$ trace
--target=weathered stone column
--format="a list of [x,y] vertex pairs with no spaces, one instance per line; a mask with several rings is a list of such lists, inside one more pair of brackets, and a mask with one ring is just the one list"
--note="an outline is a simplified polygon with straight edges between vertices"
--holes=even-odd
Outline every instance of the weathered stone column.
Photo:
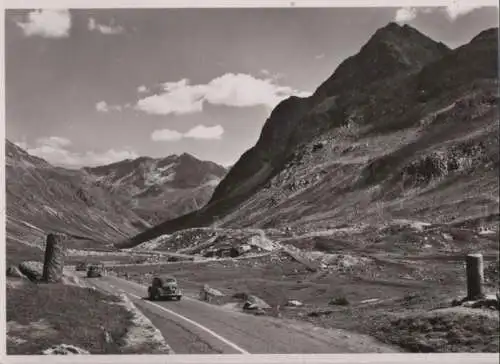
[[467,286],[467,300],[474,300],[479,299],[484,297],[483,285],[484,283],[483,260],[482,254],[468,254],[466,258],[466,264]]
[[64,265],[65,251],[64,242],[66,239],[65,235],[59,234],[48,234],[46,240],[46,246],[44,262],[43,273],[43,281],[53,283],[60,282],[62,278]]

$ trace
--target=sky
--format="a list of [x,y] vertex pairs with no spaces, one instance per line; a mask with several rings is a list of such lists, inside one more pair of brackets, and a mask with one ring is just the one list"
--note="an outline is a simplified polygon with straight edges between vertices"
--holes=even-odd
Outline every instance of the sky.
[[454,48],[468,42],[482,30],[498,26],[498,8],[477,8],[462,2],[461,6],[434,8],[382,8],[180,9],[84,9],[6,10],[5,23],[6,138],[33,154],[43,158],[53,164],[70,168],[101,165],[139,156],[164,157],[169,155],[186,153],[227,166],[235,163],[242,154],[256,143],[266,119],[277,103],[291,95],[308,96],[328,77],[343,60],[356,53],[377,29],[392,21],[409,24],[425,34]]

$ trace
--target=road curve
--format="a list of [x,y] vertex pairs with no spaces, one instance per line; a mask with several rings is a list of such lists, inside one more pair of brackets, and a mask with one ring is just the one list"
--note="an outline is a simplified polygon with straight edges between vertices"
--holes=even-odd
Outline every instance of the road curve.
[[221,354],[290,354],[341,353],[398,352],[399,350],[381,343],[370,337],[339,330],[327,330],[300,322],[246,314],[210,304],[186,296],[180,301],[160,301],[150,302],[146,297],[147,287],[111,275],[100,278],[89,279],[88,282],[103,290],[116,294],[125,293],[162,333],[168,343],[177,354]]

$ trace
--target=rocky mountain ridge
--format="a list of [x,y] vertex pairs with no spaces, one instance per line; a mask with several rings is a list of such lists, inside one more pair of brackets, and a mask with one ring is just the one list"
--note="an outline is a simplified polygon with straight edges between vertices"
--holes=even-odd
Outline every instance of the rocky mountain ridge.
[[226,173],[225,168],[212,162],[202,161],[187,153],[179,155],[173,155],[163,158],[142,157],[132,160],[122,161],[108,165],[83,169],[93,179],[95,184],[104,187],[130,201],[133,210],[149,222],[153,223],[185,214],[202,207],[208,202],[215,188]]

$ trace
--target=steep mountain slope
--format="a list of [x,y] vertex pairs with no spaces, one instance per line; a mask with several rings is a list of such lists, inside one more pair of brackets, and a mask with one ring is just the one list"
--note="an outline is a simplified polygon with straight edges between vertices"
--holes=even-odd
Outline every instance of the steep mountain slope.
[[115,194],[120,196],[130,202],[130,208],[147,221],[153,223],[185,214],[204,206],[209,200],[215,188],[226,173],[225,168],[214,163],[199,160],[191,155],[185,153],[179,156],[175,155],[160,159],[156,159],[148,157],[143,157],[132,160],[122,161],[108,165],[85,169],[96,185],[106,188]]
[[[377,90],[382,89],[399,77],[420,70],[423,65],[448,53],[449,49],[444,45],[435,42],[408,26],[401,27],[392,23],[377,31],[355,56],[350,57],[341,64],[330,78],[323,83],[310,98],[302,99],[294,97],[284,101],[273,112],[263,128],[261,137],[254,148],[260,157],[262,167],[268,158],[276,169],[281,168],[283,162],[297,146],[310,140],[324,131],[346,122],[350,115],[345,108],[364,102],[361,97],[370,95]],[[212,201],[225,196],[241,182],[240,171],[248,171],[248,163],[241,159],[217,188]]]
[[395,218],[429,219],[433,222],[456,222],[458,218],[471,219],[498,215],[498,84],[497,76],[498,52],[498,29],[490,29],[481,33],[464,46],[454,50],[434,41],[410,27],[391,24],[377,31],[360,52],[342,63],[331,77],[309,98],[289,98],[276,107],[265,124],[257,144],[243,155],[216,189],[210,203],[198,211],[161,224],[121,243],[120,247],[136,245],[164,234],[188,227],[209,225],[215,221],[220,225],[230,227],[272,227],[293,226],[310,229],[357,223],[383,223]]
[[38,245],[48,232],[60,232],[72,235],[77,239],[92,241],[99,245],[113,242],[137,231],[149,225],[133,212],[126,208],[124,202],[120,201],[101,188],[93,185],[91,180],[82,171],[68,170],[53,166],[42,159],[32,156],[6,139],[6,175],[7,243],[17,242],[29,245]]

